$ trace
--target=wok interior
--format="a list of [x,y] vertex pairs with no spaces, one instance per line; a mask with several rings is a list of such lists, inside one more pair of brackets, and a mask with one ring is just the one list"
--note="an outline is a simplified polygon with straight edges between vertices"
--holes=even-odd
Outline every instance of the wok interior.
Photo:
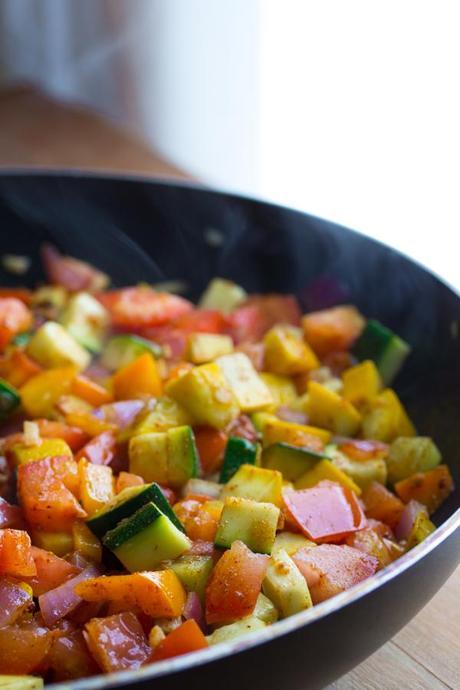
[[[0,269],[0,285],[33,285],[43,277],[38,256],[39,245],[49,240],[65,252],[92,262],[111,276],[115,286],[141,281],[182,280],[188,287],[187,297],[196,299],[212,277],[217,275],[239,282],[250,292],[295,292],[304,311],[326,307],[338,302],[354,303],[366,316],[376,318],[393,329],[413,346],[413,351],[396,385],[420,433],[434,437],[451,469],[457,488],[434,517],[439,525],[460,506],[460,463],[456,460],[460,441],[460,367],[458,361],[460,325],[460,299],[428,272],[404,257],[372,240],[320,219],[273,205],[197,188],[129,179],[56,174],[22,174],[0,176],[0,225],[2,253],[26,254],[36,259],[25,278],[11,275]],[[119,231],[127,234],[155,259],[151,269],[139,256],[114,238]]]

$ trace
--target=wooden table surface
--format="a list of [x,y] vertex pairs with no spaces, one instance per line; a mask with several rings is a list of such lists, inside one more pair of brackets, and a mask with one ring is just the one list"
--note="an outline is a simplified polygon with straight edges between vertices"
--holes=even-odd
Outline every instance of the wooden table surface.
[[[35,166],[128,172],[185,179],[187,175],[162,159],[137,138],[83,109],[61,105],[28,88],[18,88],[0,93],[0,167],[14,167]],[[389,642],[360,665],[330,686],[326,690],[440,690],[444,688],[460,690],[460,567],[426,607],[401,631]]]

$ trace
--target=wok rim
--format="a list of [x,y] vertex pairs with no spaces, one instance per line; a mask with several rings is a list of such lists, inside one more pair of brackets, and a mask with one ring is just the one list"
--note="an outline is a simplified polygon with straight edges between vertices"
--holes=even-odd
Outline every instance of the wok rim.
[[[419,545],[382,570],[351,588],[311,608],[284,619],[242,638],[178,657],[154,663],[139,669],[114,672],[92,676],[75,680],[49,684],[54,690],[99,690],[134,684],[185,671],[253,648],[272,641],[308,626],[354,603],[383,586],[417,564],[436,549],[460,528],[460,506],[453,514]],[[301,214],[315,220],[331,223],[337,229],[366,238],[369,242],[392,251],[422,269],[460,300],[460,291],[433,270],[404,252],[362,232],[293,207],[217,187],[209,187],[198,182],[166,177],[151,176],[144,174],[100,170],[35,167],[1,167],[0,178],[58,178],[93,179],[120,182],[124,181],[145,183],[155,186],[189,190],[229,198],[240,199]]]

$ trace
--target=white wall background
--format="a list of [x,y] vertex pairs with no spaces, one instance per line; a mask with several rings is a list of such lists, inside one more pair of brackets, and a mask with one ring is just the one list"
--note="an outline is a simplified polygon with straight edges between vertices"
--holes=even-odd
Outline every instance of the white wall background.
[[158,150],[178,164],[211,184],[279,201],[346,224],[395,244],[460,286],[456,243],[460,228],[460,3],[456,0],[176,0],[26,0],[3,0],[0,7],[4,22],[0,53],[10,79],[29,78],[62,97],[86,103],[143,134]]

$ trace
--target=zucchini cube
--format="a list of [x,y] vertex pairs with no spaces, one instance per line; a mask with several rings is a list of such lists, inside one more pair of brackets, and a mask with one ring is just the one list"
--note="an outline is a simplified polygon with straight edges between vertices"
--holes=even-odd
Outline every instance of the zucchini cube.
[[262,587],[265,594],[273,602],[282,618],[293,615],[312,606],[312,601],[306,580],[286,551],[282,549],[278,549],[271,557]]
[[260,502],[270,502],[277,506],[281,506],[282,502],[282,496],[283,478],[281,473],[275,470],[271,470],[247,464],[241,466],[226,485],[222,488],[221,497],[222,500],[229,496],[241,497]]
[[152,503],[148,503],[130,517],[120,522],[116,528],[106,533],[103,539],[104,546],[113,552],[129,572],[139,572],[151,570],[155,570],[163,561],[176,559],[191,547],[191,543],[187,536],[182,532]]
[[360,414],[349,401],[344,399],[339,395],[326,387],[312,380],[308,385],[308,401],[307,408],[312,424],[329,429],[337,434],[347,436],[354,436],[360,427],[362,418]]
[[107,311],[98,300],[88,293],[80,292],[70,298],[61,316],[60,321],[64,327],[75,339],[78,343],[92,352],[97,353],[101,352],[106,330],[109,324],[109,315]]
[[48,321],[38,328],[29,341],[26,350],[29,355],[45,368],[52,368],[63,367],[71,365],[80,370],[84,369],[89,365],[91,358],[89,352],[80,345],[71,334],[67,332],[61,324],[52,321]]
[[233,352],[233,342],[230,336],[225,335],[201,333],[193,333],[188,337],[187,346],[187,359],[195,364],[201,364],[212,361],[218,357],[229,354]]
[[272,373],[290,376],[307,372],[319,367],[320,363],[316,355],[310,347],[303,339],[301,330],[290,326],[275,326],[267,332],[264,338],[265,352],[265,368]]

